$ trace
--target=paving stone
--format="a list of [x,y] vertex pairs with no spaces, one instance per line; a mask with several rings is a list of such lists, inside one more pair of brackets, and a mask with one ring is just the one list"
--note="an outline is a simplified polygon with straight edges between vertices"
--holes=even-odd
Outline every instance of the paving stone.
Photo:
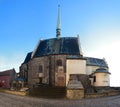
[[20,96],[3,93],[0,93],[0,98],[1,96],[0,103],[0,107],[120,107],[120,95],[116,96],[105,97],[97,98],[85,99],[79,100],[75,100],[59,99],[50,99],[36,98],[24,96]]

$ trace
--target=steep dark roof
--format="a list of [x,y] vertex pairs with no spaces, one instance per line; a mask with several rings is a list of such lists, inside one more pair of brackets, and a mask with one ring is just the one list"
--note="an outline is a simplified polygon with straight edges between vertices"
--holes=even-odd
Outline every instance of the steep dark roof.
[[110,74],[110,72],[108,72],[108,70],[102,67],[101,67],[97,69],[96,70],[94,73],[106,73]]
[[94,66],[107,67],[108,67],[107,62],[106,64],[105,60],[96,58],[88,57],[86,57],[87,61],[87,63],[86,61],[87,65]]
[[24,64],[29,62],[31,58],[32,52],[29,52],[26,57],[23,63]]
[[24,81],[25,83],[26,79],[23,77],[19,77],[14,80],[19,81]]
[[96,69],[96,72],[108,72],[108,70],[104,68],[100,67],[101,68]]
[[35,52],[33,57],[38,57],[48,55],[60,54],[75,55],[80,55],[79,45],[78,42],[78,38],[76,37],[64,37],[62,38],[56,39],[58,38],[56,38],[44,40],[40,41],[40,42]]
[[82,57],[84,56],[76,55],[70,55],[66,57],[68,58],[66,59],[82,59],[80,58],[84,59],[86,59]]

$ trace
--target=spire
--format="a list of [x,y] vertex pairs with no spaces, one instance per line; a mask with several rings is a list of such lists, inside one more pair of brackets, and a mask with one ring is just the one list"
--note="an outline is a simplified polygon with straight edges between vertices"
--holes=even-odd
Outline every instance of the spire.
[[84,56],[83,55],[82,48],[81,47],[80,38],[79,34],[77,35],[79,48],[80,52],[80,55]]
[[60,38],[61,33],[60,24],[60,5],[58,5],[58,16],[56,29],[56,37],[59,38]]

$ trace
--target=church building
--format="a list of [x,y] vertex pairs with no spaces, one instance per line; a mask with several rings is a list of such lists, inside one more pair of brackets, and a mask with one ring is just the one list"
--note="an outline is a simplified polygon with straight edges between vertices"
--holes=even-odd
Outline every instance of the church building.
[[88,92],[87,87],[109,87],[110,85],[110,77],[109,68],[107,62],[103,59],[96,58],[90,57],[85,57],[83,54],[81,49],[79,35],[75,37],[62,37],[61,33],[60,22],[60,7],[58,7],[58,17],[56,31],[56,37],[43,40],[39,40],[38,44],[33,51],[28,53],[23,63],[21,64],[20,69],[20,76],[23,77],[30,87],[31,86],[38,84],[40,84],[47,85],[51,87],[68,87],[70,81],[75,80],[80,81],[81,85],[87,90],[84,91]]

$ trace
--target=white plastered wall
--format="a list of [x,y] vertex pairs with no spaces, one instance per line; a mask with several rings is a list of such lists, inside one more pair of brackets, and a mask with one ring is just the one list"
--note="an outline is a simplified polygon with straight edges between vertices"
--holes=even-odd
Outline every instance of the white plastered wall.
[[87,68],[86,73],[89,75],[96,71],[97,68],[98,70],[99,66],[91,66],[87,65],[86,70]]
[[94,86],[110,86],[110,79],[109,75],[111,74],[108,73],[95,73],[94,76],[96,76],[96,82],[93,83]]
[[66,62],[66,86],[68,83],[69,79],[69,75],[72,74],[86,74],[86,60],[82,59],[68,59]]

